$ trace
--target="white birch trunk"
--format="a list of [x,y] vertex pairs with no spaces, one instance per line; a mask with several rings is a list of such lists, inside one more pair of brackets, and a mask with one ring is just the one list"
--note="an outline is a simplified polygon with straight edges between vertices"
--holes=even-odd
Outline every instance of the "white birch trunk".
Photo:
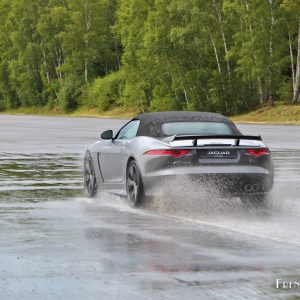
[[42,50],[43,54],[43,62],[45,67],[45,71],[47,80],[47,83],[50,84],[51,82],[50,75],[48,69],[47,63],[45,50],[44,49]]
[[119,51],[116,38],[115,34],[113,31],[114,43],[115,48],[117,59],[118,65],[118,69],[120,72],[121,66],[120,58],[119,54]]
[[186,102],[187,103],[187,107],[190,108],[188,95],[187,94],[186,89],[184,89],[184,93]]
[[293,103],[299,103],[300,101],[299,97],[300,97],[300,61],[300,18],[299,16],[299,21],[298,38],[298,42],[297,57],[296,66],[295,83],[295,87],[294,92]]
[[[263,93],[261,77],[259,76],[257,76],[257,80],[259,96],[259,103],[262,104],[263,104],[264,100],[264,96]],[[249,19],[249,29],[252,43],[254,43],[254,41],[252,25],[250,18]],[[250,10],[249,5],[247,0],[245,0],[246,11],[247,9],[248,13]],[[253,57],[255,65],[257,65],[257,58],[255,53],[254,51]]]
[[215,42],[211,33],[209,29],[209,32],[211,40],[213,47],[216,60],[218,68],[219,73],[222,74],[221,67],[220,65],[219,58]]
[[88,55],[89,41],[88,34],[90,30],[91,26],[91,16],[92,12],[89,11],[88,0],[85,0],[84,3],[84,9],[85,27],[85,34],[86,32],[85,39],[85,54],[84,71],[84,75],[85,81],[87,84],[88,80]]
[[269,41],[269,55],[268,74],[268,102],[270,106],[274,106],[273,91],[273,66],[273,32],[275,20],[274,17],[274,5],[273,0],[269,0],[270,8],[270,14],[271,20],[270,24]]
[[292,82],[293,92],[293,96],[295,96],[295,76],[294,61],[292,45],[290,33],[288,33],[289,42],[289,46],[290,58],[291,68],[290,66],[292,73]]
[[54,48],[56,56],[56,68],[55,68],[57,76],[59,79],[60,84],[63,85],[63,78],[62,74],[60,70],[59,71],[56,69],[61,67],[61,62],[62,60],[60,51],[57,46],[55,42],[54,43]]
[[223,43],[225,55],[226,56],[225,59],[227,67],[228,77],[229,81],[230,95],[231,93],[231,70],[228,59],[228,50],[227,43],[223,27],[223,22],[221,12],[219,7],[215,0],[213,0],[213,1],[217,14],[220,28],[223,41]]

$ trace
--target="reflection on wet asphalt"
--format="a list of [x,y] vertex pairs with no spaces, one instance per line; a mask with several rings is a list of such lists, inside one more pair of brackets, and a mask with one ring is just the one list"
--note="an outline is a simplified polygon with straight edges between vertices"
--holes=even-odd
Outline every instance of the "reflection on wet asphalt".
[[299,183],[300,181],[300,151],[298,150],[283,150],[279,151],[277,150],[278,151],[273,151],[272,154],[275,166],[276,180],[279,181],[294,181]]
[[[201,203],[198,195],[177,203],[170,198],[157,199],[143,210],[130,209],[124,199],[102,194],[95,201],[82,196],[82,154],[32,154],[0,153],[0,250],[0,299],[295,299],[300,290],[275,290],[275,278],[299,281],[300,259],[300,219],[299,189],[300,177],[300,151],[293,150],[273,151],[276,170],[276,182],[267,211],[244,210],[237,199],[227,200],[206,199]],[[204,205],[210,200],[210,206]]]
[[0,160],[0,184],[1,200],[6,199],[9,201],[19,200],[17,201],[40,201],[52,199],[69,197],[78,195],[81,190],[82,174],[81,175],[82,168],[79,154],[31,154],[1,153]]

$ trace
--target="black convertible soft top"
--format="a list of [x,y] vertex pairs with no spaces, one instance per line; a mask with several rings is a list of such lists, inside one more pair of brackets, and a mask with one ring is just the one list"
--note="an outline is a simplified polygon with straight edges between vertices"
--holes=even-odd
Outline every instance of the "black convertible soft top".
[[241,135],[241,134],[234,124],[229,119],[222,115],[217,113],[203,112],[170,111],[166,112],[161,112],[145,113],[137,116],[132,120],[140,120],[140,125],[136,136],[144,136],[155,137],[160,138],[164,136],[162,132],[162,124],[166,123],[177,122],[195,122],[199,121],[208,122],[218,122],[225,123],[233,130],[234,134]]

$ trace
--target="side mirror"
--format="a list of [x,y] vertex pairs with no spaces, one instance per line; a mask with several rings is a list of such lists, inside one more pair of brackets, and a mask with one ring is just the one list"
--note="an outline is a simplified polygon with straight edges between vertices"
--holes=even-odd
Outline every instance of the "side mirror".
[[104,131],[101,135],[101,139],[108,140],[113,139],[113,131],[111,130],[108,130]]

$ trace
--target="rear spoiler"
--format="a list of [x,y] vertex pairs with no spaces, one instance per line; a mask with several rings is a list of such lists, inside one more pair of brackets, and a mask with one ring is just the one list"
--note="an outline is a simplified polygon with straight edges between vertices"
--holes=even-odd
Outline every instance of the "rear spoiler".
[[246,140],[262,141],[262,139],[260,135],[259,136],[243,135],[173,135],[173,136],[166,138],[165,141],[167,140],[170,142],[178,140],[193,140],[193,145],[196,146],[197,146],[197,140],[200,139],[235,139],[236,141],[236,146],[239,146],[240,142],[241,139]]

